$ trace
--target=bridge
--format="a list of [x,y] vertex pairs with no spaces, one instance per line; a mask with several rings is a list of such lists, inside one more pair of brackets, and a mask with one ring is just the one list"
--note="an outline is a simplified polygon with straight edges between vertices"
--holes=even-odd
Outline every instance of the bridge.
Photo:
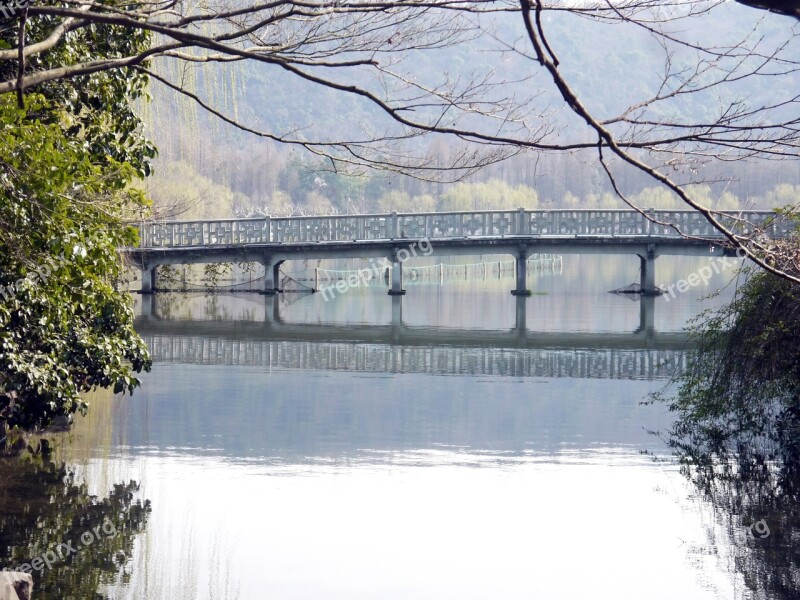
[[[382,259],[381,265],[391,269],[390,295],[403,295],[402,263],[419,256],[510,255],[516,259],[516,284],[512,294],[523,296],[531,294],[527,287],[527,259],[533,254],[633,254],[640,258],[640,290],[645,295],[659,294],[655,281],[655,261],[661,255],[735,256],[722,236],[698,212],[649,209],[646,216],[631,210],[519,210],[433,213],[401,213],[325,216],[148,222],[140,224],[140,247],[122,249],[129,261],[142,271],[141,293],[157,291],[156,270],[159,265],[232,262],[254,262],[263,265],[265,272],[264,294],[280,293],[278,269],[285,261],[344,258]],[[719,219],[737,234],[745,235],[757,233],[775,238],[787,235],[792,225],[768,211],[720,212]]]

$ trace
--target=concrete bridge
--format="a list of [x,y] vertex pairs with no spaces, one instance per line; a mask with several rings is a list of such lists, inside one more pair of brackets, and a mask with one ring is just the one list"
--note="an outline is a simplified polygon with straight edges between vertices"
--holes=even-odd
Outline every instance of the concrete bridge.
[[[533,254],[633,254],[640,258],[640,284],[643,295],[659,294],[655,284],[655,261],[661,255],[731,256],[735,253],[699,213],[692,211],[647,211],[660,225],[631,210],[519,210],[437,213],[400,213],[330,216],[151,222],[140,224],[141,247],[123,249],[130,262],[142,271],[141,293],[157,291],[156,269],[159,265],[230,262],[255,262],[263,265],[266,273],[263,293],[278,293],[278,269],[284,261],[297,260],[351,258],[377,258],[392,269],[390,295],[403,295],[402,265],[405,261],[420,256],[451,256],[484,254],[511,255],[516,259],[516,285],[513,294],[527,296],[527,258]],[[739,234],[753,234],[757,228],[773,238],[787,235],[791,224],[776,220],[774,213],[765,211],[726,212],[719,218]]]

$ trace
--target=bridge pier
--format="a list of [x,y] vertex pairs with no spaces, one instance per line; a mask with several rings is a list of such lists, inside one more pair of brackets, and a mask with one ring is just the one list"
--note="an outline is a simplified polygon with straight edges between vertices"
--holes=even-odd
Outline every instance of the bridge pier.
[[141,294],[151,294],[155,291],[157,276],[157,266],[153,266],[145,265],[141,270],[141,288],[140,290]]
[[392,264],[391,271],[391,287],[388,293],[391,296],[400,296],[406,294],[406,290],[402,289],[402,263],[398,258],[398,254],[396,250],[393,250],[391,255],[388,258]]
[[267,295],[273,295],[279,292],[277,284],[278,280],[279,267],[282,261],[278,261],[273,264],[273,260],[271,256],[265,256],[261,262],[265,271],[265,279],[263,293]]
[[640,262],[640,285],[643,296],[653,296],[658,295],[660,291],[655,284],[655,261],[657,257],[655,251],[655,245],[649,244],[645,255],[639,254]]
[[527,259],[528,255],[526,246],[521,246],[516,258],[516,288],[511,291],[512,295],[519,296],[531,296],[531,291],[527,289]]
[[281,265],[286,261],[282,260],[276,260],[272,267],[273,275],[274,289],[276,293],[281,293],[282,291],[280,288],[280,269]]

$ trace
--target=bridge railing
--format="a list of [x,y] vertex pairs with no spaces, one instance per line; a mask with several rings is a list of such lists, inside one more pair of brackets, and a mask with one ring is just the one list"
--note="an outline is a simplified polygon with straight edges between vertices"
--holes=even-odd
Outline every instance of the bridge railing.
[[[762,228],[768,236],[775,238],[784,237],[794,228],[794,224],[789,220],[780,218],[773,211],[726,211],[716,215],[721,224],[738,235],[752,235]],[[719,231],[713,228],[702,215],[694,211],[663,211],[652,211],[658,221],[674,225],[681,230],[679,234],[671,225],[651,224],[651,235],[660,236],[677,236],[681,234],[702,237],[723,237]]]
[[[626,236],[680,237],[681,234],[713,239],[723,237],[696,211],[648,210],[648,214],[661,223],[653,223],[636,210],[519,210],[373,214],[329,216],[272,217],[199,221],[169,221],[144,223],[140,226],[141,246],[155,248],[274,243],[343,242],[421,238],[438,239],[473,237],[542,236],[554,237],[593,236],[613,237]],[[793,225],[785,220],[776,219],[770,210],[720,213],[720,221],[736,233],[749,234],[772,219],[766,231],[771,237],[783,237]]]
[[265,243],[269,241],[270,219],[258,218],[256,219],[224,219],[205,221],[171,221],[151,222],[140,225],[140,239],[141,247],[183,247],[259,243]]

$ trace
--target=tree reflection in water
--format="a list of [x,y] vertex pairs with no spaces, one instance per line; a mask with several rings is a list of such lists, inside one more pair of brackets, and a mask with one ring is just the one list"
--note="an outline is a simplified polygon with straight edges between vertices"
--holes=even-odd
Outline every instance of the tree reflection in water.
[[0,458],[0,569],[17,568],[56,549],[62,543],[72,543],[73,553],[62,546],[63,558],[56,559],[51,567],[34,571],[34,597],[38,599],[78,600],[107,598],[101,591],[107,587],[125,584],[130,578],[130,561],[136,536],[145,529],[151,505],[136,498],[139,485],[134,481],[115,485],[105,499],[90,495],[85,484],[77,481],[74,473],[65,464],[53,462],[45,451],[42,455],[20,459]]
[[726,545],[730,550],[730,571],[740,574],[752,597],[773,600],[796,600],[800,584],[800,413],[795,402],[777,402],[746,407],[741,404],[721,412],[719,403],[709,412],[696,405],[692,411],[679,410],[680,415],[666,439],[679,458],[683,472],[696,487],[703,499],[711,504],[729,540],[710,539],[719,554]]

